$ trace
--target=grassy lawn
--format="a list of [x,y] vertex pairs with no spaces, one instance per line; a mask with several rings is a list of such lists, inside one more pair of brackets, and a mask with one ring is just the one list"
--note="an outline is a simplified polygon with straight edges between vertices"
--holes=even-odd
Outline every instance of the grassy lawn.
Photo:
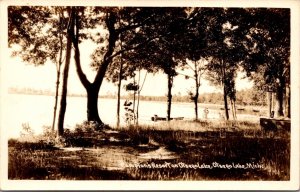
[[9,179],[46,179],[55,180],[59,179],[84,180],[190,180],[289,180],[290,166],[290,136],[288,132],[263,133],[260,129],[258,124],[247,122],[223,122],[219,123],[209,122],[195,122],[175,121],[170,123],[165,122],[154,126],[141,126],[135,127],[131,126],[118,129],[108,129],[100,131],[93,131],[85,125],[79,126],[73,131],[67,131],[65,138],[59,145],[40,139],[34,141],[26,140],[9,140],[9,163],[8,167]]

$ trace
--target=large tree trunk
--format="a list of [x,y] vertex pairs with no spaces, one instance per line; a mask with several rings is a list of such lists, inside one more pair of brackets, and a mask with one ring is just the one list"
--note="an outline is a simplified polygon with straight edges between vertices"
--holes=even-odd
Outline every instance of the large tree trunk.
[[[94,121],[100,124],[103,124],[99,116],[98,109],[98,96],[100,88],[102,81],[99,83],[90,83],[87,79],[85,75],[82,70],[80,62],[80,52],[77,41],[73,41],[75,52],[74,59],[75,57],[76,70],[79,77],[86,90],[87,94],[87,120],[90,121]],[[106,69],[107,69],[108,64],[104,62],[98,69],[102,72],[98,75],[101,77],[98,77],[104,79]]]
[[172,92],[173,81],[173,77],[172,75],[168,73],[167,75],[168,77],[168,87],[167,102],[168,103],[167,106],[168,104],[167,109],[167,120],[169,121],[171,118],[171,108],[172,98],[172,94],[171,90]]
[[72,28],[72,39],[75,50],[75,55],[74,55],[77,73],[82,84],[85,88],[88,96],[87,101],[87,119],[90,121],[95,121],[100,124],[103,124],[99,116],[98,109],[98,94],[107,70],[108,66],[112,60],[111,56],[113,52],[115,47],[115,43],[118,37],[115,30],[116,16],[111,13],[107,15],[106,22],[108,28],[109,34],[108,47],[107,51],[104,56],[103,61],[99,67],[93,83],[90,83],[85,75],[82,70],[80,60],[80,52],[78,44],[79,44],[79,39],[80,19],[76,11],[73,7],[74,13],[74,21],[76,25],[76,29]]
[[70,35],[68,33],[67,37],[66,56],[66,58],[63,73],[62,92],[60,104],[60,108],[58,120],[58,136],[62,136],[64,132],[64,120],[66,108],[67,102],[66,103],[67,91],[67,86],[69,67],[70,63],[71,51],[71,47],[72,43]]
[[[118,34],[116,32],[115,26],[116,20],[116,16],[113,14],[115,13],[111,13],[107,16],[106,20],[106,24],[108,28],[109,33],[108,46],[107,52],[106,52],[104,56],[103,61],[100,67],[99,67],[93,83],[92,84],[92,89],[94,89],[94,94],[97,94],[97,98],[98,98],[98,94],[104,78],[108,67],[112,60],[112,57],[111,57],[115,48],[115,44],[118,38]],[[97,110],[95,109],[93,113],[94,116],[95,114],[95,117],[93,117],[99,124],[103,124],[103,123],[100,118],[98,112],[98,108]],[[89,104],[89,102],[93,103],[97,101],[88,101]],[[97,109],[97,105],[93,107],[96,107]],[[77,27],[78,29],[80,28],[78,27]]]
[[99,116],[98,109],[98,96],[99,90],[93,88],[93,86],[91,86],[91,87],[87,89],[87,120],[89,121],[93,121],[97,122],[101,124],[103,123],[100,118]]

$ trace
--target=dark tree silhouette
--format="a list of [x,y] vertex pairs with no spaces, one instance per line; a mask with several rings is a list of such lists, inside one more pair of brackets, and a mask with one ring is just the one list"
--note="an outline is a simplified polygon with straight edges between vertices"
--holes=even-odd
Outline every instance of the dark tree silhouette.
[[[86,77],[81,68],[79,47],[78,46],[80,37],[79,30],[86,24],[81,24],[81,22],[84,18],[83,14],[77,14],[76,19],[76,28],[77,32],[74,33],[73,43],[75,50],[75,61],[78,75],[81,82],[87,91],[88,99],[88,121],[96,121],[101,124],[103,123],[100,118],[98,112],[97,103],[98,95],[102,82],[109,67],[119,55],[123,54],[123,55],[135,52],[150,43],[158,40],[167,35],[170,30],[163,26],[169,26],[167,23],[171,21],[172,16],[168,14],[168,8],[116,8],[112,7],[110,8],[96,8],[92,11],[100,17],[99,22],[102,26],[105,26],[106,32],[102,32],[96,41],[105,42],[99,46],[93,55],[94,64],[97,68],[97,73],[93,82],[89,82]],[[122,49],[118,49],[116,45],[119,39],[121,34],[124,38]],[[175,31],[175,28],[171,29]]]
[[[286,116],[290,117],[290,64],[290,9],[251,9],[247,10],[249,14],[251,14],[252,21],[250,21],[252,27],[247,35],[247,43],[249,52],[246,62],[242,63],[248,74],[248,75],[253,77],[257,85],[262,85],[264,90],[267,88],[275,90],[276,94],[277,107],[276,114],[278,116],[284,116],[284,96],[286,101]],[[251,72],[255,72],[254,75],[251,75]],[[257,78],[261,75],[264,78]]]
[[185,30],[186,24],[189,18],[186,13],[184,8],[156,8],[163,13],[157,23],[156,29],[162,32],[163,35],[134,52],[127,54],[125,58],[126,59],[135,66],[139,65],[146,69],[150,72],[156,72],[160,70],[164,72],[167,76],[167,85],[168,89],[167,94],[167,120],[171,119],[172,90],[174,78],[177,74],[176,69],[177,64],[178,65],[179,61],[185,59],[183,54],[180,53],[182,50],[179,45],[182,42],[179,40],[183,38],[183,31]]

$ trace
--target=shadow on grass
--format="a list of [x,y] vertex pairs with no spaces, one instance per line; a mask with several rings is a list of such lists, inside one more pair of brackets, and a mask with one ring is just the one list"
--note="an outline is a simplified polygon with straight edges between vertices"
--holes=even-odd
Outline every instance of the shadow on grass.
[[[41,149],[39,144],[29,143],[24,143],[23,147],[19,142],[17,148],[9,147],[9,153],[8,176],[9,179],[22,179],[45,180],[43,179],[52,180],[62,179],[73,180],[113,180],[111,179],[121,180],[132,179],[132,177],[124,172],[121,171],[109,170],[104,169],[90,164],[96,160],[84,151],[67,152],[60,149],[55,148],[51,147]],[[27,149],[29,145],[31,148]]]
[[[198,132],[194,131],[172,130],[156,130],[150,127],[132,127],[128,129],[118,130],[106,132],[96,132],[89,134],[80,131],[80,135],[73,133],[69,133],[65,140],[68,146],[83,148],[75,151],[65,151],[43,142],[35,143],[26,143],[10,140],[9,145],[9,179],[38,179],[103,180],[109,179],[110,180],[289,180],[290,176],[290,134],[285,132],[280,132],[268,135],[257,129],[242,129],[227,125],[228,127]],[[236,168],[226,169],[221,166],[216,166],[210,169],[173,168],[169,167],[155,168],[126,167],[126,164],[167,164],[177,165],[186,164],[193,165],[198,164],[213,165],[213,164],[237,166],[254,165],[254,168]],[[171,152],[176,154],[176,158],[164,160],[158,158],[140,159],[140,154],[154,151],[162,147]],[[114,160],[118,166],[118,163],[125,164],[118,170],[107,169]],[[250,126],[250,124],[245,123],[239,126]]]

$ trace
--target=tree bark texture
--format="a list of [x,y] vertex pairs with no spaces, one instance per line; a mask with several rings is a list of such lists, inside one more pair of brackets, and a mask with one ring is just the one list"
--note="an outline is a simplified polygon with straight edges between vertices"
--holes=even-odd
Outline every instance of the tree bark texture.
[[199,76],[197,69],[197,61],[195,61],[194,64],[195,82],[195,86],[196,84],[195,89],[194,103],[195,107],[195,119],[197,122],[198,118],[198,102],[199,92],[200,82],[198,82],[198,74]]
[[101,124],[103,123],[100,118],[99,116],[98,109],[98,96],[99,90],[91,88],[93,87],[91,85],[91,87],[87,89],[87,120],[89,121],[93,121],[97,122]]
[[121,126],[120,125],[120,104],[121,94],[120,96],[121,92],[121,85],[122,81],[123,65],[122,60],[121,58],[120,65],[120,69],[119,73],[118,86],[117,101],[117,127]]
[[223,94],[224,104],[225,116],[226,120],[229,120],[228,106],[227,97],[227,93],[226,88],[224,83],[224,90]]
[[[66,109],[67,103],[66,99],[67,95],[67,85],[69,69],[71,53],[72,42],[70,34],[68,32],[67,37],[66,54],[66,58],[63,73],[62,92],[60,104],[60,108],[58,120],[58,136],[63,136],[64,130],[64,120]],[[70,24],[71,18],[68,26],[72,27],[72,21]]]
[[173,81],[173,77],[172,75],[168,73],[167,75],[168,77],[168,88],[167,101],[168,105],[167,103],[167,120],[169,121],[171,118],[171,112],[172,96],[172,91]]
[[228,106],[227,97],[226,82],[225,83],[226,74],[226,70],[225,66],[226,67],[224,63],[224,60],[221,60],[222,68],[221,67],[222,72],[222,76],[223,92],[224,108],[225,112],[225,116],[226,120],[229,120]]
[[52,129],[52,133],[54,133],[55,128],[56,116],[57,112],[58,98],[59,88],[60,80],[61,66],[63,61],[62,60],[63,44],[63,36],[61,33],[59,38],[60,42],[60,46],[59,57],[57,65],[56,84],[55,97],[55,101],[53,115]]

